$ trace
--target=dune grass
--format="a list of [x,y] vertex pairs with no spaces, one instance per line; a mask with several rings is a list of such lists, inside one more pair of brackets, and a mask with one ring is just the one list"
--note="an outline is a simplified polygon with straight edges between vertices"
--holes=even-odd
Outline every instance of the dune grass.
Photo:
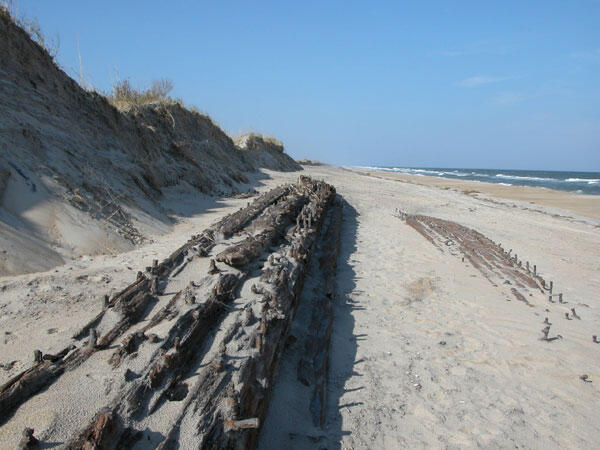
[[24,16],[19,16],[16,4],[13,0],[0,0],[0,15],[1,15],[9,19],[27,33],[33,41],[39,45],[55,60],[60,48],[60,39],[58,35],[53,38],[49,38],[42,32],[40,24],[36,18],[27,18]]

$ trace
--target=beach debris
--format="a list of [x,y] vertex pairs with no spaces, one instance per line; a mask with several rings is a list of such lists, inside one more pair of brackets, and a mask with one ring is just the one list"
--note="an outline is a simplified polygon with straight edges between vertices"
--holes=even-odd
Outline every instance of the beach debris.
[[559,299],[559,303],[563,304],[565,303],[567,303],[563,301],[563,294],[561,293],[557,294],[550,294],[548,297],[548,301],[552,303],[556,303],[553,299],[553,297],[558,297]]
[[134,372],[128,368],[125,372],[124,375],[124,380],[128,382],[133,380],[140,377]]
[[39,441],[38,439],[34,437],[34,428],[25,428],[22,433],[22,437],[19,443],[17,448],[20,450],[33,449],[38,445]]
[[149,343],[157,343],[161,341],[160,337],[157,335],[153,333],[147,335]]
[[568,312],[565,312],[565,318],[568,320],[572,320],[572,318],[570,317]]
[[41,363],[43,360],[43,355],[41,351],[37,349],[35,350],[34,351],[34,363]]
[[511,291],[517,299],[529,304],[519,289],[526,289],[543,290],[545,282],[541,277],[537,276],[537,269],[535,265],[533,274],[520,261],[517,254],[512,255],[513,249],[504,252],[503,247],[477,231],[454,222],[434,217],[421,215],[414,215],[402,213],[400,217],[404,218],[405,222],[414,229],[439,250],[443,252],[448,251],[455,255],[461,255],[461,260],[465,259],[477,270],[494,286],[501,284],[510,284],[515,286]]
[[576,313],[575,308],[571,308],[572,317],[577,319],[580,320],[581,320],[581,317]]
[[97,333],[95,328],[91,328],[89,334],[89,341],[88,339],[87,347],[91,349],[95,348],[97,341]]
[[[313,423],[321,428],[324,424],[326,399],[329,343],[333,318],[334,280],[343,209],[333,186],[302,176],[297,184],[281,187],[258,198],[248,207],[226,217],[189,241],[161,262],[153,261],[148,275],[143,275],[109,300],[100,314],[83,327],[90,340],[76,348],[69,348],[47,361],[41,352],[32,368],[13,378],[0,389],[0,423],[25,401],[67,371],[71,373],[97,351],[111,347],[116,340],[121,340],[112,362],[129,363],[141,345],[148,346],[133,366],[122,368],[126,383],[123,391],[101,409],[82,431],[64,443],[69,448],[125,448],[141,435],[126,425],[158,410],[166,401],[186,401],[182,414],[191,414],[200,448],[252,448],[265,417],[279,362],[284,352],[308,268],[317,266],[320,279],[309,327],[299,334],[308,364],[306,372],[311,384],[307,398]],[[211,255],[216,240],[226,248],[213,261],[214,267],[219,256],[239,270],[220,271],[212,276],[196,274],[197,286],[189,284],[167,299],[157,299],[159,279],[164,286],[174,286],[169,281],[185,262],[188,249],[202,247]],[[240,298],[243,310],[231,305],[241,292],[248,293],[245,284],[260,258],[265,257],[265,251],[273,255],[273,265],[260,266],[260,280],[252,290],[260,297]],[[164,449],[176,440],[178,425],[173,425],[160,444]],[[198,374],[193,386],[183,382],[191,373]],[[230,237],[241,230],[249,237],[241,241]],[[147,333],[160,323],[161,337]],[[192,294],[199,298],[183,304]],[[162,306],[156,312],[153,307],[160,301]],[[294,230],[294,222],[302,225]]]
[[592,341],[595,343],[596,343],[600,344],[600,340],[598,339],[597,335],[593,335],[592,337]]
[[219,273],[219,271],[217,267],[214,259],[211,259],[209,264],[209,268],[208,273],[211,274],[215,274]]
[[251,419],[237,420],[228,420],[224,422],[224,431],[227,432],[234,431],[238,431],[244,429],[255,429],[259,428],[260,422],[259,418],[249,418]]
[[579,378],[583,381],[587,383],[591,383],[593,381],[591,380],[590,380],[588,375],[586,374],[581,374]]
[[523,302],[529,306],[533,306],[517,289],[513,287],[511,290],[512,294],[514,295],[516,299],[522,302]]
[[550,329],[550,324],[542,329],[543,336],[542,340],[548,341],[549,339],[548,337]]
[[548,325],[552,325],[552,323],[550,323],[548,317],[546,317],[543,322],[543,323]]
[[154,276],[152,279],[150,292],[151,292],[152,295],[159,295],[159,281],[158,276]]

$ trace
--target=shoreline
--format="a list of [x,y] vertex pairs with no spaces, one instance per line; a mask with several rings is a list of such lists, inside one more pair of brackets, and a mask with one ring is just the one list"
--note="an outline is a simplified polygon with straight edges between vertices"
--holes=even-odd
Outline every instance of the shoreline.
[[504,200],[518,201],[545,207],[556,208],[589,218],[600,219],[600,196],[585,194],[580,194],[548,188],[510,185],[505,185],[474,180],[460,180],[424,175],[419,175],[360,169],[348,167],[342,167],[342,169],[366,176],[376,178],[393,180],[417,185],[461,192],[466,195],[474,195],[481,194]]

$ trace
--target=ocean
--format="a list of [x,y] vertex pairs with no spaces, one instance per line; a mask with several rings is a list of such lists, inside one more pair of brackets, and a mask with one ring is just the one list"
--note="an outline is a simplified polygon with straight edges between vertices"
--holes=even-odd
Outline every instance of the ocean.
[[600,195],[600,172],[551,171],[523,170],[488,169],[442,168],[418,168],[361,166],[357,168],[426,176],[431,176],[461,180],[470,180],[507,185],[527,186],[538,187],[591,195]]

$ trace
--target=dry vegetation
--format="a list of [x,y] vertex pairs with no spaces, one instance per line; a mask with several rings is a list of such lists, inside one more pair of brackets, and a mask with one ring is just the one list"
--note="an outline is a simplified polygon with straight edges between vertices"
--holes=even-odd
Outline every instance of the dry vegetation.
[[36,18],[27,18],[23,16],[19,16],[14,0],[0,0],[0,15],[7,17],[24,30],[29,35],[31,39],[47,51],[47,52],[53,59],[57,56],[60,46],[60,40],[58,36],[51,38],[49,38],[42,32],[40,24]]
[[126,79],[117,82],[113,87],[111,93],[107,95],[108,100],[116,107],[121,110],[126,110],[131,108],[153,103],[169,104],[182,102],[170,97],[169,94],[173,88],[173,84],[171,80],[165,79],[156,80],[152,81],[149,87],[144,89],[137,89],[133,87],[130,81]]

